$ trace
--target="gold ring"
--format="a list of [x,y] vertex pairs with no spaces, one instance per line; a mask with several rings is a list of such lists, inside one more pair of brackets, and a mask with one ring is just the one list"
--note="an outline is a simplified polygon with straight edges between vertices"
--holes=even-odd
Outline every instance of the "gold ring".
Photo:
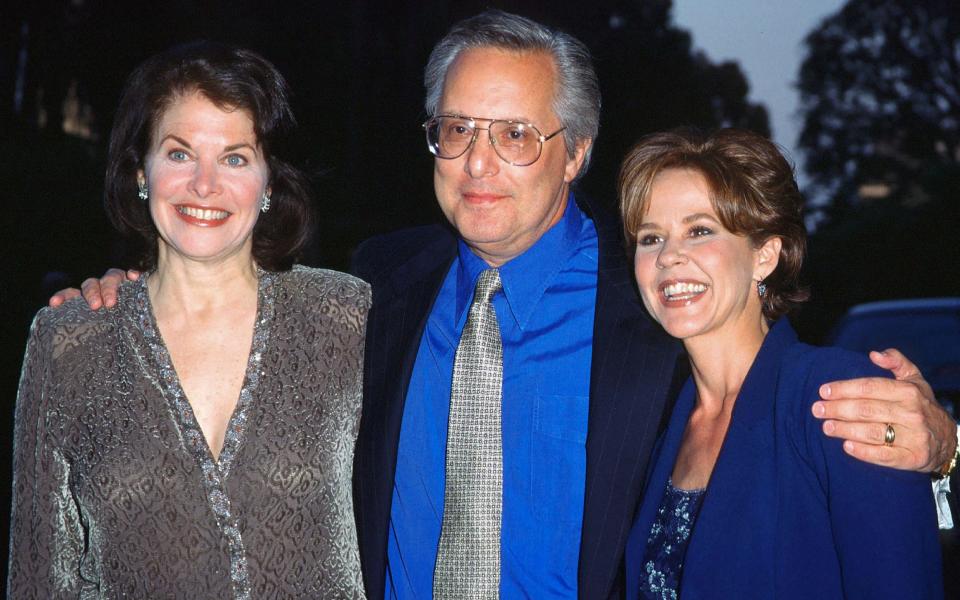
[[892,445],[894,443],[896,436],[895,430],[892,425],[888,423],[886,426],[884,437],[884,444],[888,446]]

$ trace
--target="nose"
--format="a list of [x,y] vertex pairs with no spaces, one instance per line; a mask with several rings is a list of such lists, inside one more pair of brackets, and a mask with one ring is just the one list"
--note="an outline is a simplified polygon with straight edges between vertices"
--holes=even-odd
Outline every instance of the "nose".
[[191,183],[192,191],[199,197],[203,198],[220,191],[220,185],[218,173],[218,164],[214,161],[198,160],[196,165]]
[[687,257],[683,252],[680,241],[674,241],[669,238],[663,244],[660,251],[657,256],[656,267],[660,270],[673,266],[687,263]]
[[489,135],[489,130],[484,128],[477,128],[473,142],[467,152],[465,168],[466,172],[473,178],[477,178],[488,177],[496,174],[499,170],[500,159],[496,153]]

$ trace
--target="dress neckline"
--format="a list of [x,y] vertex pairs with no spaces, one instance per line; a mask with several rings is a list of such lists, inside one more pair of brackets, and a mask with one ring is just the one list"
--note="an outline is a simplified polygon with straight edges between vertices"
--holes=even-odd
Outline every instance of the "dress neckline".
[[244,600],[250,597],[250,584],[243,543],[236,515],[232,512],[225,482],[247,431],[250,410],[261,376],[261,363],[267,347],[275,309],[274,296],[274,276],[258,267],[258,301],[252,341],[243,382],[235,408],[229,420],[219,458],[215,459],[185,394],[157,325],[147,286],[150,272],[140,277],[134,296],[134,303],[140,328],[149,346],[158,371],[160,386],[171,410],[173,422],[188,453],[192,455],[200,467],[206,498],[230,548],[231,578],[236,600]]
[[706,487],[704,487],[689,489],[680,488],[675,486],[672,480],[671,476],[667,481],[667,486],[668,490],[684,495],[689,496],[697,496],[701,495],[706,491]]

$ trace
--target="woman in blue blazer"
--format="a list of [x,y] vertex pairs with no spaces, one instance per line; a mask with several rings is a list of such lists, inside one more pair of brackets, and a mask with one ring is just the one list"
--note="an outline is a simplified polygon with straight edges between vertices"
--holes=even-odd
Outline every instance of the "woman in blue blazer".
[[[723,130],[706,137],[685,130],[646,137],[628,154],[620,178],[621,206],[628,239],[635,244],[635,272],[645,307],[668,333],[683,340],[693,372],[679,398],[666,431],[657,446],[642,503],[626,549],[628,598],[939,598],[943,592],[936,517],[927,475],[886,469],[855,460],[843,452],[840,440],[825,437],[810,410],[821,384],[832,380],[884,374],[861,356],[837,349],[812,347],[799,343],[784,314],[807,297],[797,280],[806,245],[800,197],[790,166],[770,141],[745,131]],[[895,443],[896,431],[888,425],[886,442]]]

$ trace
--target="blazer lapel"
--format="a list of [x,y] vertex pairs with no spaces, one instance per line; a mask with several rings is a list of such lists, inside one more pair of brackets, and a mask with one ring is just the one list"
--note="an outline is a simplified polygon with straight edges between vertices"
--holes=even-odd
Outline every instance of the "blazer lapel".
[[354,493],[360,550],[366,588],[369,598],[383,597],[386,560],[386,548],[400,430],[406,393],[424,328],[437,294],[456,252],[456,241],[450,235],[428,238],[417,255],[384,272],[382,277],[372,277],[374,300],[368,319],[365,355],[364,403],[355,461]]
[[[777,505],[776,467],[775,398],[783,351],[797,339],[790,328],[777,324],[768,334],[743,383],[697,519],[686,555],[681,589],[692,597],[713,597],[724,594],[716,589],[717,573],[733,569],[755,574],[758,597],[771,597],[774,591],[763,587],[772,582],[763,562],[774,556],[776,539],[775,518],[768,510]],[[745,544],[750,546],[750,553],[742,551]]]

